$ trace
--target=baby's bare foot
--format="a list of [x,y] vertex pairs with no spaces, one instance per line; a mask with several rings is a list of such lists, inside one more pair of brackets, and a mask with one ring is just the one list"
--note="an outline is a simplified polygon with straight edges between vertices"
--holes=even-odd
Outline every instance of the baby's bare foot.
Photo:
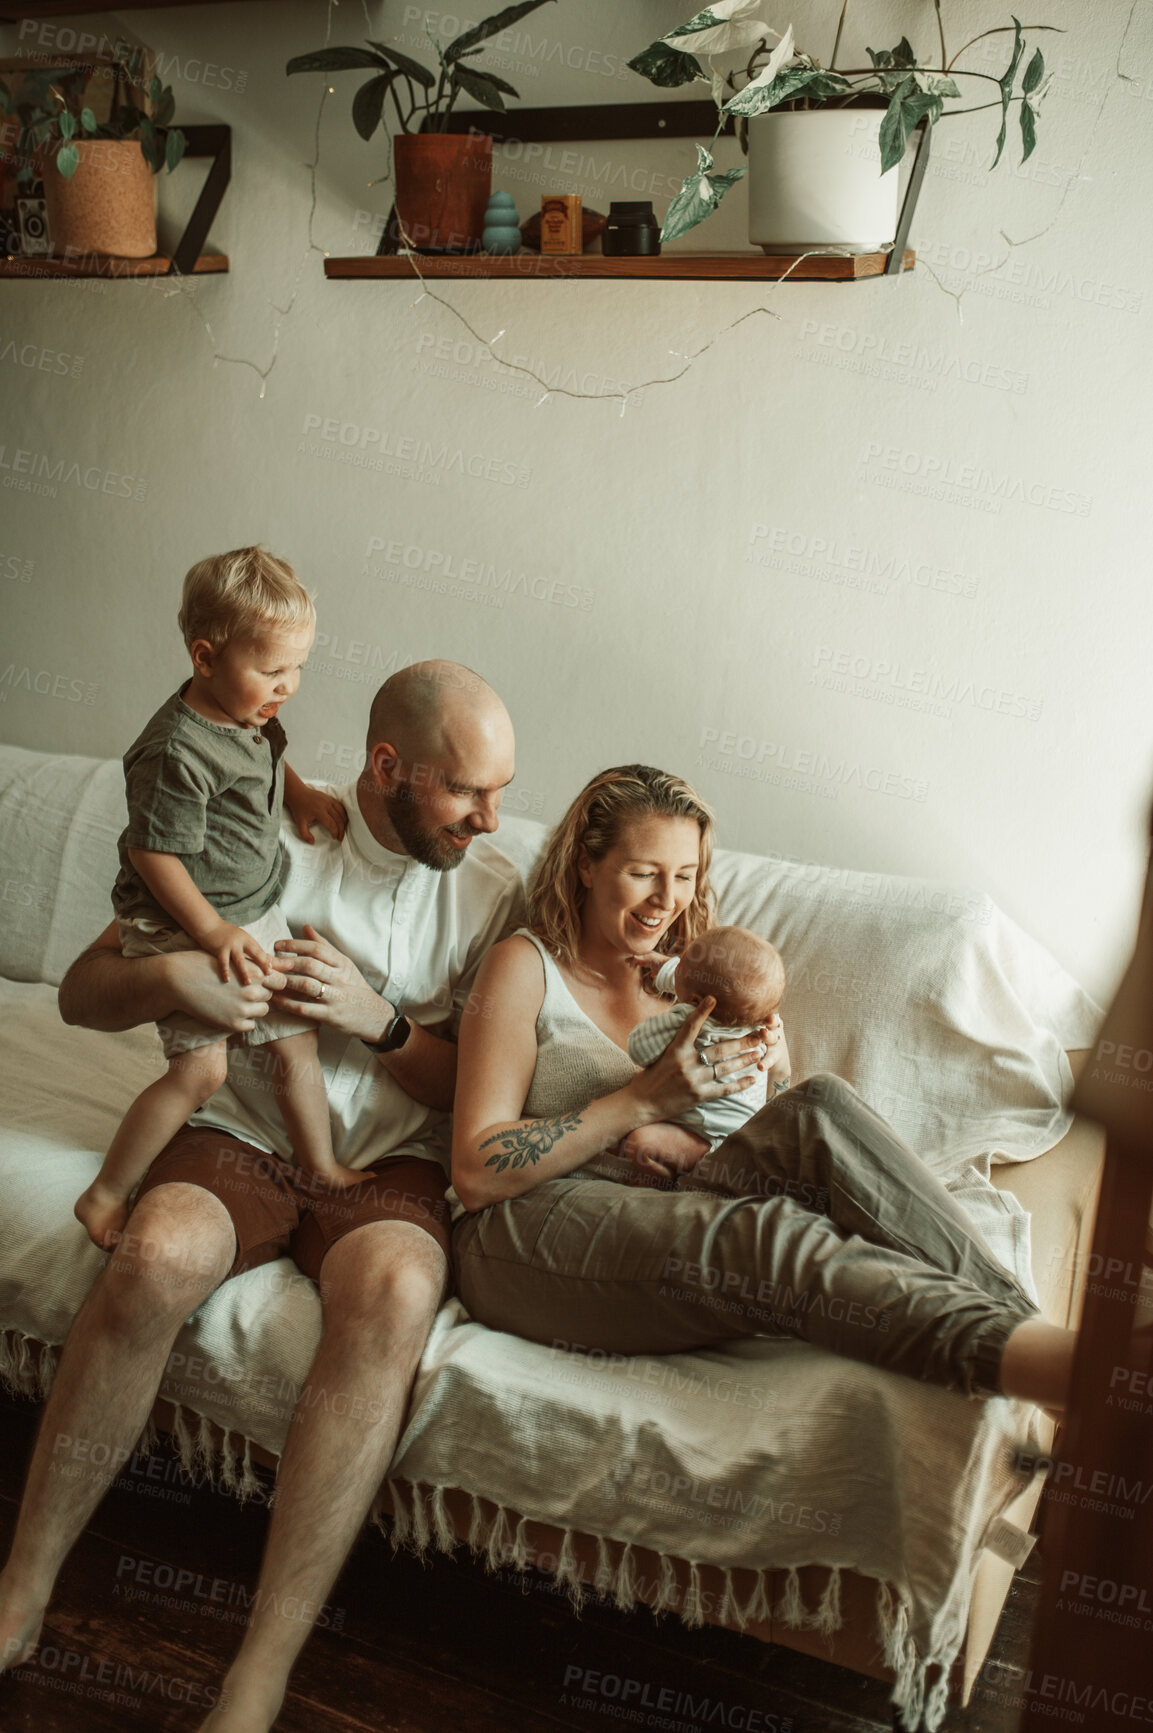
[[129,1211],[127,1198],[96,1180],[78,1199],[74,1207],[75,1216],[84,1226],[94,1244],[103,1250],[111,1249],[118,1241],[127,1222]]

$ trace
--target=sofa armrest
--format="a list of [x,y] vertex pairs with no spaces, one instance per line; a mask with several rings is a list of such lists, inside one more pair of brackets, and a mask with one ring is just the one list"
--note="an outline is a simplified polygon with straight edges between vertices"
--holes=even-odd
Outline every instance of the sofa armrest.
[[[999,1189],[1011,1191],[1031,1215],[1032,1267],[1044,1315],[1049,1321],[1075,1329],[1080,1319],[1104,1154],[1104,1132],[1093,1122],[1077,1117],[1064,1137],[1051,1149],[1033,1161],[995,1164],[990,1173]],[[1085,1051],[1068,1055],[1075,1077],[1087,1057]]]

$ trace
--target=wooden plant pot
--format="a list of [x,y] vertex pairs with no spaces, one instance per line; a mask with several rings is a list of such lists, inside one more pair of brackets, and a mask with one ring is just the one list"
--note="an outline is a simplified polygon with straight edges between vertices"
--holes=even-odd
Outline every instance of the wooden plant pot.
[[491,193],[492,139],[483,134],[430,134],[398,135],[394,140],[397,218],[404,233],[419,252],[447,254],[479,252],[487,205]]
[[71,178],[62,177],[51,158],[44,162],[43,178],[51,243],[55,256],[96,255],[129,258],[152,257],[157,251],[155,178],[137,140],[92,140],[78,142],[79,164]]
[[769,254],[791,254],[833,245],[854,253],[873,252],[893,241],[898,217],[898,171],[881,175],[879,137],[882,109],[857,106],[836,110],[770,112],[749,120],[749,239]]

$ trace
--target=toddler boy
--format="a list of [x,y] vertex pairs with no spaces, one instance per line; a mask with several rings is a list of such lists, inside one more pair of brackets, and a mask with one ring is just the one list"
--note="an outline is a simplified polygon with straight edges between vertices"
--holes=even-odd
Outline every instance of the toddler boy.
[[[179,622],[192,663],[192,676],[156,713],[124,756],[129,822],[119,841],[121,868],[112,894],[125,956],[200,949],[215,957],[222,979],[248,982],[275,968],[274,944],[292,935],[277,902],[286,866],[279,824],[284,803],[304,837],[315,821],[342,837],[348,817],[338,800],[303,783],[284,763],[285,736],[276,714],[294,693],[315,633],[315,608],[291,567],[259,548],[245,548],[200,561],[186,574]],[[300,1018],[268,1015],[246,1035],[231,1037],[183,1013],[158,1027],[169,1069],[133,1102],[105,1156],[100,1173],[75,1204],[75,1212],[98,1247],[111,1248],[126,1225],[131,1194],[157,1155],[187,1120],[226,1080],[228,1039],[265,1045],[296,1162],[324,1185],[355,1184],[365,1176],[336,1163],[314,1027]]]

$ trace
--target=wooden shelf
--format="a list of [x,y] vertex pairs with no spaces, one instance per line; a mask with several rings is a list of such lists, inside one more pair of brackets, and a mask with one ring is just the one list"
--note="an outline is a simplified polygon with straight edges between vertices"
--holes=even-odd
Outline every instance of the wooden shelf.
[[[327,257],[323,268],[329,279],[414,279],[418,275],[428,279],[459,278],[521,280],[604,279],[726,280],[741,281],[776,280],[788,274],[788,280],[853,281],[883,275],[889,255],[885,252],[842,256],[810,256],[794,270],[795,256],[772,256],[750,250],[731,253],[671,252],[655,257],[607,257],[601,254],[546,255],[524,249],[515,255],[409,255]],[[904,252],[903,270],[911,270],[915,263],[915,252],[909,249]]]
[[[45,255],[0,257],[0,278],[67,278],[90,277],[113,279],[149,278],[170,275],[172,263],[171,255],[155,255],[140,259],[130,259],[87,255],[78,259],[57,258]],[[196,260],[192,274],[216,274],[229,272],[229,257],[222,254],[202,254]]]
[[[45,19],[63,16],[80,16],[108,10],[107,0],[22,0],[18,10],[13,10],[11,6],[4,6],[0,14],[0,23],[16,23],[24,19]],[[117,0],[116,10],[137,9],[155,9],[187,4],[187,0]],[[223,3],[223,0],[197,0],[201,4]]]

